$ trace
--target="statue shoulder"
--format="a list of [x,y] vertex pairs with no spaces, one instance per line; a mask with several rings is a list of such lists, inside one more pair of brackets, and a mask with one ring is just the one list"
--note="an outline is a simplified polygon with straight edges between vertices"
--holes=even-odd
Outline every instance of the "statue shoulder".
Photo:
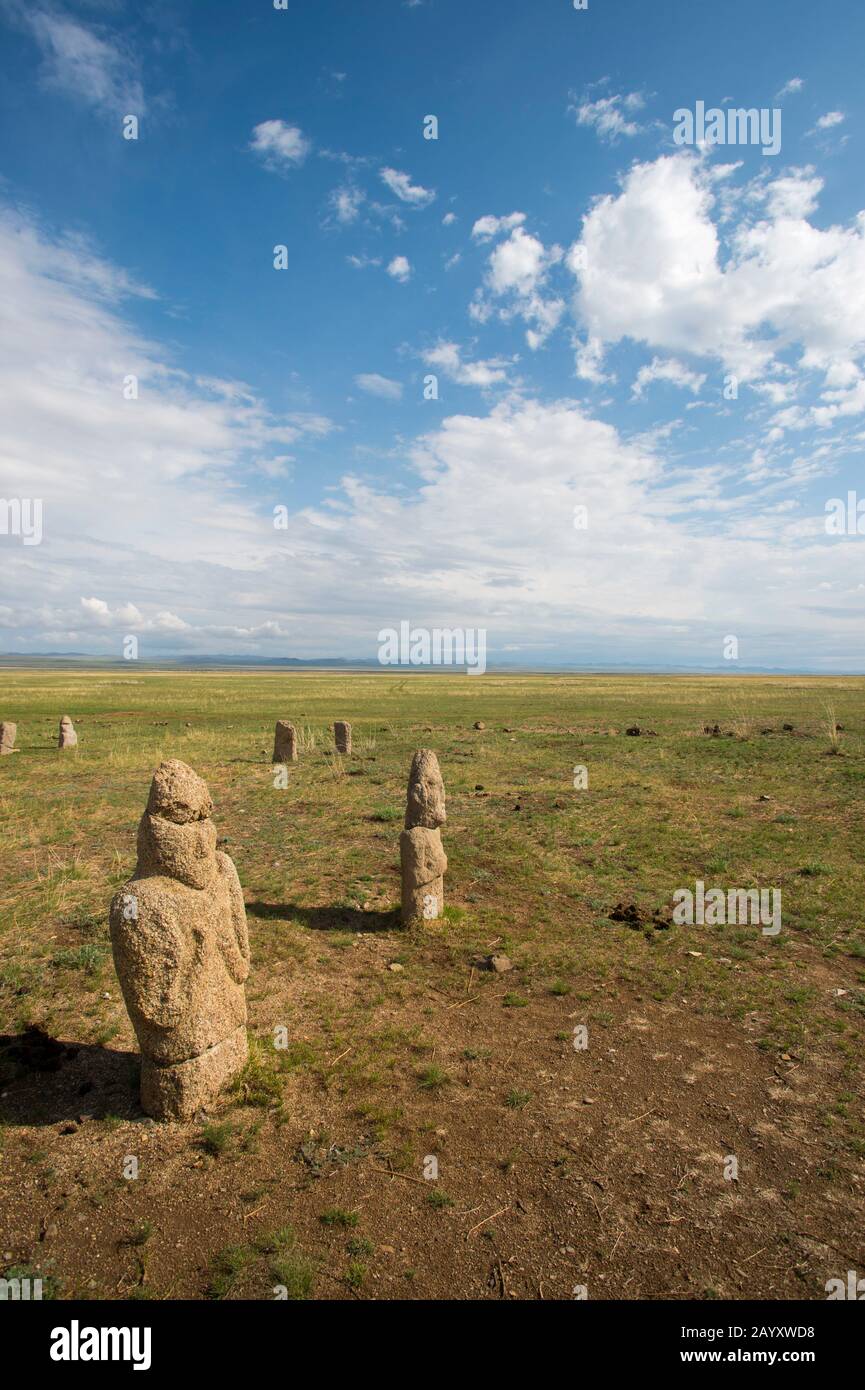
[[230,885],[237,885],[238,889],[240,888],[240,883],[236,867],[232,858],[228,855],[221,851],[216,851],[217,872],[228,881]]

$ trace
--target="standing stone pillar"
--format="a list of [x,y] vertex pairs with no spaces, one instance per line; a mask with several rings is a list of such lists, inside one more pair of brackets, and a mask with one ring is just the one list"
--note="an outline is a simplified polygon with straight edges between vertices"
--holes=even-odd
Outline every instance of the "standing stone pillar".
[[62,749],[75,747],[79,741],[71,719],[68,715],[64,715],[60,720],[58,742],[58,747]]
[[157,1119],[188,1119],[211,1104],[222,1088],[238,1074],[248,1058],[245,983],[249,968],[249,950],[243,894],[232,859],[217,850],[211,800],[206,784],[184,763],[173,758],[159,765],[138,830],[138,861],[134,875],[111,901],[110,926],[114,961],[128,1011],[142,1051],[141,1107]]
[[276,721],[274,746],[272,762],[281,764],[297,760],[297,741],[295,727],[289,721],[280,720]]
[[334,725],[335,740],[337,752],[341,754],[350,755],[352,750],[352,731],[351,724],[343,721],[336,721]]
[[405,924],[439,919],[443,912],[443,876],[447,868],[447,859],[442,845],[440,827],[446,820],[444,786],[436,755],[432,750],[425,749],[415,752],[409,776],[405,827],[400,837],[402,888],[402,919]]
[[17,731],[17,724],[10,721],[0,722],[0,755],[10,755],[16,751],[14,747]]

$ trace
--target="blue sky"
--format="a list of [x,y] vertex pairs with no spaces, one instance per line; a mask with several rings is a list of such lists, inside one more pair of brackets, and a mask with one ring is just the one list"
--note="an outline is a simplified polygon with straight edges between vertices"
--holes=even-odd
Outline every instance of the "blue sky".
[[[865,245],[861,79],[865,10],[852,0],[736,2],[717,7],[596,0],[577,12],[570,0],[426,0],[308,0],[146,4],[1,2],[4,80],[0,97],[0,263],[7,330],[0,360],[0,496],[42,499],[42,544],[0,534],[0,651],[77,650],[119,656],[125,635],[138,634],[143,658],[189,652],[375,658],[379,629],[400,623],[486,628],[490,661],[722,665],[725,638],[737,635],[741,666],[863,670],[864,535],[827,536],[826,501],[865,487]],[[773,156],[754,144],[677,145],[674,111],[704,106],[780,111],[781,150]],[[127,115],[138,118],[138,139],[122,138]],[[274,246],[286,246],[287,269],[274,270]],[[438,118],[438,139],[423,138],[428,115]],[[574,507],[587,507],[588,526],[574,527]],[[136,400],[122,394],[130,374],[139,380]],[[432,372],[439,398],[423,396]]]

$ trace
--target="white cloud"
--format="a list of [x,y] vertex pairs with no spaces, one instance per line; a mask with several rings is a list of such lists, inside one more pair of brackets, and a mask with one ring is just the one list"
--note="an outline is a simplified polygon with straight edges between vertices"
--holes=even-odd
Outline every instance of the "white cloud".
[[364,392],[383,399],[396,400],[401,398],[403,390],[402,383],[375,373],[364,373],[355,376],[355,383]]
[[523,214],[511,214],[508,219],[481,218],[472,232],[483,242],[498,234],[506,227],[510,227],[510,235],[496,244],[489,255],[483,288],[477,291],[470,308],[471,316],[478,322],[487,322],[494,312],[503,322],[517,316],[527,322],[526,341],[532,351],[538,349],[558,324],[566,307],[564,299],[556,297],[545,298],[544,289],[549,270],[563,259],[563,249],[555,244],[547,249],[538,238],[525,231]]
[[462,359],[461,350],[458,344],[451,342],[441,342],[433,348],[421,353],[424,362],[442,372],[451,380],[458,384],[484,388],[506,381],[508,363],[501,359],[491,359],[466,362]]
[[[333,428],[327,419],[312,412],[273,416],[244,383],[191,378],[126,323],[116,307],[135,288],[125,273],[85,251],[79,265],[68,240],[52,241],[19,215],[0,215],[0,303],[15,332],[0,343],[0,496],[40,497],[43,502],[43,544],[30,550],[3,546],[4,603],[14,610],[16,636],[6,647],[73,645],[82,623],[103,633],[101,650],[119,651],[120,629],[165,634],[175,620],[196,632],[222,612],[225,593],[243,594],[245,575],[255,575],[279,541],[270,517],[263,517],[250,483],[270,464],[283,473],[287,444],[312,446]],[[269,621],[281,611],[270,593],[260,620]],[[138,399],[123,397],[130,376],[137,379]]]
[[403,255],[398,255],[391,260],[386,269],[387,274],[401,283],[405,283],[409,278],[411,274],[411,265],[407,258]]
[[380,171],[381,180],[399,200],[414,207],[421,208],[427,206],[436,198],[435,190],[429,190],[420,185],[412,184],[409,175],[385,166]]
[[706,379],[706,375],[693,372],[676,359],[662,359],[655,356],[650,363],[640,367],[632,387],[632,395],[636,398],[642,398],[648,385],[656,381],[662,381],[682,389],[689,389],[694,395],[698,394]]
[[135,634],[152,633],[169,633],[190,632],[190,625],[173,613],[164,610],[146,618],[135,605],[127,602],[112,609],[108,603],[95,597],[87,598],[81,597],[80,604],[83,614],[97,626],[107,628],[133,630]]
[[447,212],[442,219],[442,225],[447,226],[451,226],[458,220],[456,215],[452,212]]
[[581,379],[587,380],[595,384],[606,382],[612,379],[603,372],[602,367],[604,356],[604,346],[600,338],[588,337],[585,341],[575,340],[575,374]]
[[832,128],[842,123],[845,119],[844,113],[837,111],[832,111],[825,114],[819,118],[816,124],[817,128],[821,130]]
[[576,296],[576,317],[592,340],[612,344],[628,337],[654,348],[712,356],[746,381],[763,378],[785,348],[800,346],[800,369],[826,371],[836,359],[857,359],[865,348],[865,213],[848,228],[817,229],[804,216],[814,205],[821,185],[810,170],[791,171],[775,182],[760,183],[757,201],[765,204],[767,215],[755,221],[744,220],[731,232],[725,259],[712,214],[714,199],[703,161],[691,155],[676,155],[633,166],[622,182],[622,192],[599,199],[584,219],[581,241],[586,256]]
[[771,182],[764,191],[769,213],[774,218],[805,219],[816,209],[823,182],[819,177],[813,176],[814,172],[810,166],[802,169],[794,169],[790,175],[778,177]]
[[[407,615],[420,624],[484,626],[502,647],[524,639],[559,645],[565,632],[595,660],[643,645],[649,660],[688,660],[704,633],[716,641],[719,611],[726,630],[746,632],[754,625],[754,574],[761,576],[760,624],[795,654],[806,640],[812,661],[842,632],[845,664],[862,638],[860,557],[852,545],[828,546],[820,518],[721,493],[722,469],[667,464],[661,434],[629,442],[574,401],[510,399],[486,414],[453,414],[410,447],[408,469],[393,487],[347,473],[320,505],[292,509],[288,533],[273,529],[270,503],[294,504],[284,464],[327,434],[331,422],[313,413],[275,417],[247,384],[187,376],[162,349],[131,328],[117,307],[126,296],[149,292],[78,240],[51,240],[24,220],[0,219],[0,303],[15,329],[0,344],[0,495],[43,497],[45,542],[41,547],[3,546],[2,625],[6,650],[70,647],[116,653],[127,630],[143,634],[142,655],[190,649],[374,656],[378,629]],[[629,337],[658,350],[640,389],[661,378],[695,390],[676,352],[745,361],[788,428],[846,417],[865,407],[862,373],[865,217],[821,231],[806,220],[819,193],[812,171],[792,171],[753,187],[746,217],[723,243],[714,219],[713,185],[700,160],[676,156],[632,168],[618,193],[592,205],[581,232],[587,255],[576,296],[579,361],[587,380],[602,380],[603,346]],[[483,305],[490,315],[517,316],[539,337],[558,314],[549,281],[567,275],[562,248],[545,246],[520,223],[499,230],[487,260]],[[510,362],[497,356],[467,362],[458,343],[440,342],[421,356],[453,383],[483,388],[506,384]],[[745,463],[756,486],[795,486],[826,461],[807,457],[780,468],[769,441]],[[778,359],[797,344],[802,354],[795,370],[824,372],[823,418],[794,400],[797,376]],[[820,585],[832,585],[834,638],[816,601]],[[570,519],[576,504],[589,506],[590,529],[576,533]],[[121,386],[128,372],[139,378],[139,399],[124,401]],[[387,272],[405,279],[412,267],[396,256]]]
[[618,94],[599,98],[593,101],[584,98],[569,106],[568,110],[574,114],[578,124],[593,127],[601,138],[614,142],[621,136],[631,137],[637,135],[644,128],[629,116],[644,107],[645,101],[641,94],[635,92],[625,95]]
[[485,215],[475,221],[471,234],[473,238],[482,242],[490,240],[496,236],[520,226],[526,221],[526,215],[521,212],[514,212],[508,216],[498,217],[491,215]]
[[[38,548],[4,544],[1,622],[5,650],[82,650],[119,655],[123,635],[141,633],[141,658],[181,651],[375,656],[378,630],[404,617],[429,626],[484,626],[496,647],[523,642],[529,631],[538,654],[566,634],[572,655],[601,660],[627,652],[651,660],[691,659],[707,633],[717,651],[719,612],[727,629],[746,634],[754,624],[754,574],[761,577],[760,624],[794,655],[807,640],[812,661],[834,640],[815,600],[819,584],[832,584],[833,633],[844,633],[844,663],[862,638],[861,559],[854,545],[829,545],[817,519],[806,516],[720,497],[719,470],[666,466],[660,448],[624,441],[612,426],[591,418],[576,401],[510,400],[486,414],[453,414],[409,448],[408,469],[392,489],[348,473],[320,505],[291,509],[292,491],[272,491],[265,506],[247,486],[246,464],[283,460],[286,440],[300,444],[324,437],[330,423],[315,414],[274,419],[243,383],[190,380],[128,326],[96,286],[123,280],[109,268],[83,278],[59,271],[52,245],[25,223],[0,220],[0,302],[16,328],[0,342],[0,495],[44,498],[44,542]],[[465,363],[457,345],[441,342],[428,353],[449,380],[496,379],[508,365],[496,359]],[[124,401],[120,384],[129,371],[141,379],[139,399]],[[288,532],[272,527],[271,500],[290,508]],[[589,530],[576,532],[571,519],[575,505],[588,506]],[[839,367],[836,390],[855,390],[856,374]]]
[[336,221],[343,225],[348,225],[356,221],[366,196],[362,190],[352,185],[344,185],[333,190],[329,197],[329,203]]
[[304,162],[311,148],[311,143],[297,126],[290,125],[280,119],[271,119],[260,123],[253,128],[250,148],[262,157],[268,166],[274,168],[298,166]]

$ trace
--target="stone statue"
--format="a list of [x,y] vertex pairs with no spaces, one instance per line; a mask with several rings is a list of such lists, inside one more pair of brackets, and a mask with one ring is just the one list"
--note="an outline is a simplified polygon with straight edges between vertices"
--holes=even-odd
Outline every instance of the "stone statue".
[[443,912],[443,876],[447,868],[447,859],[442,846],[440,827],[446,820],[444,786],[436,755],[432,750],[422,749],[414,754],[409,777],[405,826],[400,838],[402,885],[402,919],[404,923],[439,919]]
[[243,1068],[248,1056],[244,983],[250,966],[245,906],[233,860],[217,850],[211,800],[206,784],[184,763],[173,758],[159,765],[138,830],[138,861],[134,875],[114,897],[110,911],[110,930],[116,970],[142,1053],[141,1102],[145,1111],[159,1119],[188,1119],[215,1099],[222,1088]]

